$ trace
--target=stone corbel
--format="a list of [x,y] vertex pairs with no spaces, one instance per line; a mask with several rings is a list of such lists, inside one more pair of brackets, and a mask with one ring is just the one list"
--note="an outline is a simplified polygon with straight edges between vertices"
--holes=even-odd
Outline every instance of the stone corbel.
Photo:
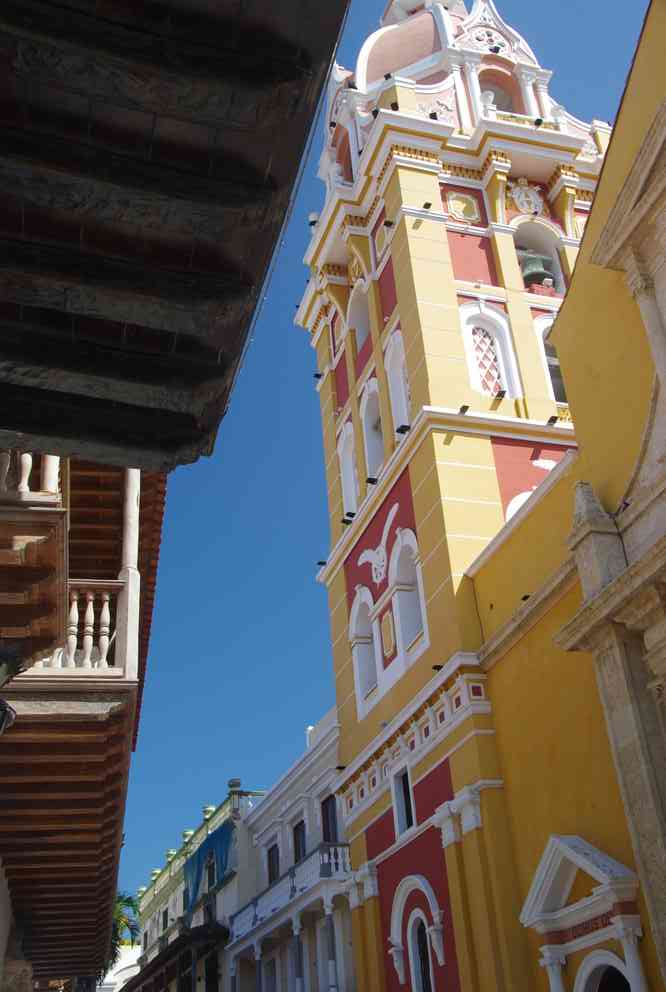
[[399,981],[401,985],[405,984],[406,976],[405,972],[404,951],[402,945],[389,941],[390,945],[389,949],[389,953],[392,959]]
[[356,875],[357,879],[362,885],[364,901],[370,898],[375,898],[379,896],[379,891],[377,874],[377,870],[375,865],[371,863],[367,863],[360,867]]
[[435,915],[433,924],[427,928],[432,948],[439,966],[443,966],[445,962],[442,919],[444,915],[439,911]]
[[630,246],[623,252],[620,262],[625,274],[627,284],[639,307],[659,381],[662,388],[666,386],[666,330],[664,324],[664,317],[661,312],[655,291],[653,280],[645,261],[638,252]]
[[436,810],[435,817],[435,823],[439,827],[441,832],[442,846],[445,849],[454,844],[460,841],[461,836],[460,831],[460,827],[457,814],[454,810],[452,801],[448,801],[443,804]]
[[476,829],[480,829],[482,825],[482,821],[480,799],[480,789],[477,785],[463,788],[457,795],[451,804],[454,811],[458,813],[460,817],[461,829],[463,835]]
[[666,585],[656,581],[636,596],[614,616],[615,620],[629,629],[642,635],[646,651],[645,660],[653,677],[650,687],[659,701],[663,701],[666,682]]

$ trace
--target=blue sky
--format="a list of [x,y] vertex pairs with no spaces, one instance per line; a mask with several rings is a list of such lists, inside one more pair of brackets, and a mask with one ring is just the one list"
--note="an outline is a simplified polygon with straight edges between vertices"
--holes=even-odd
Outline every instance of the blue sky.
[[[316,363],[305,333],[292,324],[308,276],[301,260],[308,240],[307,214],[322,207],[323,187],[315,175],[322,142],[320,123],[264,305],[213,457],[174,472],[170,478],[155,611],[138,748],[132,764],[120,877],[120,887],[133,891],[148,880],[151,868],[163,866],[167,848],[180,846],[181,830],[199,824],[203,805],[221,802],[229,778],[239,776],[247,788],[266,788],[296,760],[305,746],[305,727],[323,715],[334,702],[325,590],[315,583],[316,561],[327,556],[329,540],[318,399],[312,375]],[[497,0],[501,14],[527,38],[542,65],[555,71],[550,93],[579,118],[613,120],[647,4],[642,0],[629,4],[620,0],[561,0],[546,6],[522,0]],[[353,0],[337,60],[352,67],[361,44],[377,25],[386,0]]]

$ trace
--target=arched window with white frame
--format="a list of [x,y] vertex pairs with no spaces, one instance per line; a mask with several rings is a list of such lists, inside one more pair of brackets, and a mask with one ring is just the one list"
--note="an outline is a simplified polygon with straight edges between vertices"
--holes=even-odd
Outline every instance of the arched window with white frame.
[[505,395],[515,399],[521,395],[519,376],[508,321],[505,314],[496,308],[480,300],[460,308],[465,353],[471,385],[476,391],[491,397],[501,397]]
[[360,415],[362,424],[366,462],[368,477],[376,477],[381,469],[384,459],[384,446],[379,397],[379,389],[377,380],[374,376],[368,381],[363,392],[360,405]]
[[354,442],[354,433],[352,424],[348,421],[344,426],[339,437],[337,448],[342,490],[343,508],[345,513],[355,513],[358,506],[358,482],[356,466]]
[[370,320],[368,294],[364,282],[359,279],[353,290],[349,302],[347,313],[347,327],[355,331],[357,351],[359,353],[370,335]]
[[351,611],[349,633],[352,652],[357,699],[360,707],[377,686],[378,682],[378,669],[376,653],[375,635],[371,618],[371,612],[374,605],[370,591],[365,587],[358,587]]
[[391,336],[385,354],[385,369],[388,383],[394,431],[398,440],[406,435],[399,429],[410,425],[410,398],[403,339],[400,331],[396,329]]
[[428,922],[423,911],[416,909],[411,913],[407,927],[407,935],[412,992],[434,992],[434,987],[431,952],[428,934]]
[[411,530],[401,529],[392,550],[389,566],[389,584],[394,589],[393,602],[398,646],[398,650],[408,655],[425,632],[425,609],[416,538]]
[[541,354],[547,378],[547,383],[552,397],[557,403],[564,404],[568,403],[564,382],[561,371],[560,364],[555,346],[548,341],[547,337],[554,322],[554,316],[546,315],[535,319],[534,326],[538,337]]

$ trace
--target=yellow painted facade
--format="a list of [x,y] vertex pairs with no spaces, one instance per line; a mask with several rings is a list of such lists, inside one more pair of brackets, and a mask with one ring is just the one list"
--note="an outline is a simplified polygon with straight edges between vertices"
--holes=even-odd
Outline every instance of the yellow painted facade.
[[[597,604],[584,560],[568,539],[579,517],[580,483],[591,483],[608,522],[595,522],[588,532],[609,535],[650,449],[658,376],[645,318],[622,270],[593,261],[621,189],[631,175],[666,92],[666,7],[651,4],[610,147],[607,128],[594,121],[582,136],[549,103],[541,68],[522,69],[517,38],[490,3],[478,1],[460,22],[463,42],[444,37],[452,15],[419,10],[411,18],[432,18],[454,56],[482,25],[502,54],[449,57],[454,87],[443,81],[438,115],[419,108],[433,95],[410,62],[408,86],[377,40],[363,48],[351,92],[347,75],[333,80],[329,112],[351,127],[356,113],[365,143],[344,182],[333,177],[307,256],[313,279],[296,318],[311,334],[317,358],[331,527],[331,553],[319,577],[328,590],[340,736],[340,793],[360,896],[352,915],[358,989],[426,989],[414,950],[419,918],[400,929],[397,866],[404,862],[404,877],[427,875],[443,918],[430,920],[426,948],[432,988],[582,992],[599,988],[663,988],[666,958],[658,895],[646,888],[646,848],[637,841],[617,727],[602,688],[605,668],[600,636],[568,634]],[[500,92],[478,104],[474,83],[502,59],[520,83],[523,105],[500,112]],[[385,541],[388,576],[362,573],[358,558],[375,551],[393,500],[400,526]],[[395,376],[389,353],[400,333],[409,422],[398,432]],[[413,581],[391,567],[400,532],[414,533]],[[369,346],[349,315],[360,284],[367,290]],[[413,824],[400,829],[399,776],[408,768]],[[411,44],[410,17],[388,7],[385,24]],[[385,649],[381,619],[391,609],[399,648],[395,661]],[[460,221],[447,207],[449,190],[472,212],[479,206],[479,222]],[[422,866],[424,837],[440,836],[438,864]],[[364,420],[363,410],[372,379],[379,393],[378,417]],[[378,471],[367,460],[373,432],[379,432],[383,454]],[[557,393],[557,357],[561,362],[571,413]],[[355,627],[367,592],[372,631]],[[541,282],[528,282],[536,255],[542,258]],[[406,632],[416,609],[422,627],[410,642]],[[368,81],[373,58],[389,75]],[[341,439],[349,422],[350,454],[346,461]],[[546,350],[541,329],[557,318]],[[413,516],[405,515],[405,478]],[[389,248],[377,252],[377,229]]]

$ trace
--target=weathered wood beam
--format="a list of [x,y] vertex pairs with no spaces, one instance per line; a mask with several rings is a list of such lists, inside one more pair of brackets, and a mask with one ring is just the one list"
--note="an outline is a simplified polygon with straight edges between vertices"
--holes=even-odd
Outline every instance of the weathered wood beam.
[[0,319],[0,374],[2,381],[19,386],[42,388],[65,393],[77,393],[101,400],[132,402],[142,406],[196,413],[203,410],[208,402],[224,389],[229,367],[229,360],[220,349],[203,350],[199,359],[194,359],[185,354],[176,335],[168,335],[173,349],[164,354],[146,352],[134,347],[112,342],[94,341],[78,334],[74,317],[71,328],[59,330],[30,321],[8,321]]
[[1,239],[0,244],[0,298],[19,304],[61,310],[66,313],[86,315],[168,331],[199,336],[209,341],[220,336],[221,329],[233,320],[239,301],[243,301],[252,288],[239,274],[221,275],[152,268],[146,265],[74,250],[34,244],[25,241]]
[[190,27],[195,16],[190,10],[178,30],[155,30],[145,23],[127,25],[43,0],[4,0],[0,10],[0,28],[18,41],[14,64],[19,75],[29,75],[30,79],[58,79],[68,87],[128,106],[203,121],[222,123],[241,120],[270,106],[281,116],[295,109],[288,96],[303,94],[303,80],[310,75],[307,53],[241,17],[196,18],[197,37]]
[[260,222],[275,190],[272,180],[257,174],[249,163],[229,161],[228,178],[210,178],[192,171],[123,155],[106,148],[5,126],[0,128],[0,191],[36,207],[66,211],[83,222],[137,225],[149,229],[160,229],[189,236],[221,238],[243,219],[245,223]]

